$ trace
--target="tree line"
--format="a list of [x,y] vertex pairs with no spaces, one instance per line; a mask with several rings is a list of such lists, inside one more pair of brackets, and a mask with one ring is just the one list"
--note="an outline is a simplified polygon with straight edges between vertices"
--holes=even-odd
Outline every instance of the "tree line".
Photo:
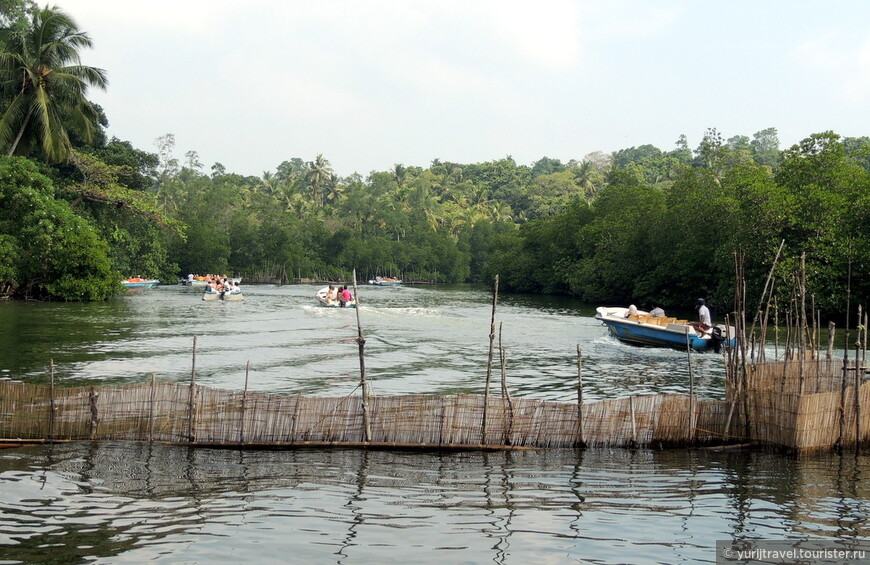
[[698,147],[692,150],[683,134],[670,151],[647,145],[567,161],[545,157],[527,166],[508,157],[478,164],[434,161],[427,167],[396,165],[390,170],[338,177],[326,157],[290,158],[258,177],[235,174],[217,162],[206,170],[194,150],[177,157],[173,134],[163,135],[150,152],[105,134],[107,119],[100,107],[87,100],[88,88],[107,88],[106,72],[79,64],[79,51],[90,46],[90,37],[62,10],[14,1],[0,7],[0,142],[7,156],[0,158],[0,291],[6,295],[67,300],[103,300],[118,292],[121,277],[137,275],[171,281],[188,273],[229,273],[253,280],[283,282],[304,279],[347,280],[354,268],[363,279],[379,275],[437,282],[490,282],[497,273],[507,291],[574,295],[587,302],[685,307],[701,296],[725,305],[734,293],[734,254],[744,257],[749,292],[760,292],[781,240],[787,241],[776,271],[782,301],[789,301],[789,280],[803,256],[814,303],[829,312],[842,311],[847,298],[859,303],[867,298],[868,235],[870,138],[843,138],[831,132],[815,133],[791,148],[781,150],[775,128],[726,139],[715,129],[706,130]]

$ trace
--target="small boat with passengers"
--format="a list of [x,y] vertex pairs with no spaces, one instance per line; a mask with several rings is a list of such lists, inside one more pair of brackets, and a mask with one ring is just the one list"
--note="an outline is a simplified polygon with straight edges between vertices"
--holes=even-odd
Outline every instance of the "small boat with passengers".
[[653,316],[648,312],[622,307],[602,307],[596,309],[595,318],[606,325],[611,335],[623,342],[635,345],[672,348],[684,350],[689,346],[696,351],[706,351],[711,350],[718,353],[723,342],[730,347],[735,345],[735,330],[733,326],[717,325],[713,327],[708,327],[696,322],[664,316]]
[[403,280],[390,277],[382,277],[378,276],[378,277],[369,280],[368,283],[369,285],[378,286],[397,286],[402,284]]
[[[351,308],[356,308],[356,301],[355,297],[351,295],[351,300],[342,302],[339,297],[341,292],[341,288],[324,287],[316,292],[315,297],[316,302],[323,307],[336,308],[342,307]],[[330,290],[336,291],[331,294]]]
[[208,286],[203,293],[202,300],[207,301],[215,301],[219,300],[224,301],[244,301],[244,296],[241,290],[236,289],[232,290],[230,289],[222,289],[216,290]]
[[141,277],[132,277],[121,281],[121,284],[127,288],[151,288],[159,284],[161,282],[157,279],[145,279]]

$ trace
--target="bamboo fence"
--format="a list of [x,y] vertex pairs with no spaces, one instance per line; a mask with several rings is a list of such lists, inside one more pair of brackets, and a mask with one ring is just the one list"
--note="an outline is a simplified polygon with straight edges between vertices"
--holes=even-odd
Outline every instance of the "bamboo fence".
[[[801,451],[822,449],[868,441],[870,411],[864,410],[857,425],[854,386],[803,395],[768,388],[749,391],[748,415],[740,405],[732,415],[731,402],[692,400],[688,394],[642,395],[583,404],[579,411],[576,403],[493,396],[486,401],[482,395],[369,397],[370,440],[366,440],[361,396],[333,397],[285,396],[217,389],[196,385],[160,382],[98,387],[57,387],[2,380],[0,384],[0,439],[5,441],[116,440],[149,441],[228,446],[356,445],[455,449],[472,447],[499,449],[591,446],[626,447],[693,445],[751,442]],[[870,401],[870,382],[860,386],[860,406]],[[488,415],[484,431],[484,407]],[[578,413],[582,415],[582,427],[578,425]],[[734,422],[728,431],[729,414]]]

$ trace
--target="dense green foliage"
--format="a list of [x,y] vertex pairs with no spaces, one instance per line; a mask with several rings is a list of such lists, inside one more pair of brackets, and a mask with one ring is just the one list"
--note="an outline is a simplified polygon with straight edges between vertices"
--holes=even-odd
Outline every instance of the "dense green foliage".
[[686,307],[698,297],[713,297],[720,305],[727,305],[734,291],[735,253],[744,254],[749,296],[759,296],[781,240],[785,240],[784,256],[777,266],[778,279],[782,284],[781,300],[787,301],[800,257],[805,254],[809,292],[818,307],[830,313],[843,311],[851,288],[851,302],[866,303],[870,293],[865,274],[870,266],[870,181],[867,164],[868,138],[842,140],[832,132],[815,134],[771,160],[768,151],[754,156],[749,148],[726,145],[715,141],[715,132],[709,132],[693,163],[682,164],[663,176],[669,156],[649,148],[636,153],[610,172],[608,183],[586,207],[578,205],[551,217],[522,225],[518,233],[495,241],[488,274],[500,273],[510,288],[527,292],[562,292],[574,294],[586,301]]
[[65,200],[56,198],[50,180],[38,172],[32,163],[21,158],[0,157],[0,279],[20,286],[19,293],[29,297],[64,297],[77,300],[93,300],[104,299],[119,290],[119,276],[111,270],[108,245],[99,236],[93,225],[75,214]]
[[527,166],[507,157],[489,162],[462,164],[434,160],[428,168],[395,165],[391,170],[339,178],[323,154],[310,161],[292,157],[260,177],[237,175],[216,162],[206,173],[194,150],[177,159],[171,133],[157,139],[155,154],[105,136],[106,116],[85,98],[86,86],[106,86],[104,72],[78,65],[78,50],[91,44],[72,19],[55,8],[39,8],[27,0],[0,2],[0,113],[0,143],[10,156],[0,164],[0,293],[70,300],[100,300],[119,290],[118,278],[134,275],[172,280],[188,273],[228,273],[256,281],[289,281],[306,278],[347,280],[355,269],[361,280],[380,275],[441,282],[490,281],[497,273],[507,291],[574,294],[585,301],[685,307],[701,296],[727,306],[734,291],[734,254],[744,255],[748,292],[759,294],[781,240],[787,242],[776,275],[781,298],[786,299],[800,258],[805,255],[810,288],[816,305],[830,312],[842,311],[848,295],[854,303],[866,303],[870,290],[865,274],[870,266],[870,140],[819,133],[782,152],[775,128],[725,139],[714,129],[707,130],[697,148],[691,150],[683,134],[670,151],[648,145],[589,155],[566,163],[546,156]]

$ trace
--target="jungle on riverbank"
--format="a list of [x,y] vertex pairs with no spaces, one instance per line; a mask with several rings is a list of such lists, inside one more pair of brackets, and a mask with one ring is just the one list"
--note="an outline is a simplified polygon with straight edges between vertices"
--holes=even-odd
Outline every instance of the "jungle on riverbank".
[[817,308],[832,315],[843,311],[847,302],[866,305],[870,290],[870,160],[870,137],[844,138],[833,132],[814,133],[792,147],[780,149],[776,128],[725,138],[715,129],[706,129],[699,147],[691,149],[684,134],[669,151],[649,145],[587,155],[567,162],[545,157],[527,166],[507,157],[479,164],[434,161],[427,167],[396,165],[390,170],[338,177],[326,157],[290,157],[259,177],[228,172],[220,163],[205,167],[194,150],[178,159],[172,133],[157,139],[153,153],[106,134],[108,116],[86,97],[90,88],[108,89],[107,72],[80,64],[80,50],[90,47],[90,36],[65,12],[22,1],[5,3],[0,18],[0,200],[0,295],[9,298],[89,301],[105,300],[121,291],[121,278],[136,275],[171,282],[188,273],[232,273],[249,281],[348,280],[354,268],[362,279],[380,275],[427,282],[490,282],[498,273],[503,291],[573,295],[589,303],[629,303],[685,308],[703,295],[716,304],[729,304],[734,291],[734,254],[742,254],[749,296],[759,296],[782,240],[786,242],[776,268],[782,302],[788,302],[800,258],[805,256],[808,290]]

